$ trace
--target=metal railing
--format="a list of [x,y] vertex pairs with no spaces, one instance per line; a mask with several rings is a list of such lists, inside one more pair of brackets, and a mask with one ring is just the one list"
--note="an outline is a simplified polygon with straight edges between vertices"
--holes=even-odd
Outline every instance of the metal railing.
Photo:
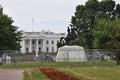
[[[57,54],[56,55],[51,53],[50,54],[48,53],[39,53],[38,57],[35,56],[35,54],[23,54],[19,52],[21,51],[16,51],[16,50],[14,51],[10,50],[12,51],[6,50],[7,51],[3,50],[5,51],[0,51],[0,64],[13,64],[15,66],[16,64],[20,64],[26,62],[31,62],[31,67],[32,66],[35,66],[33,65],[32,64],[34,62],[39,62],[40,65],[43,65],[45,61],[46,62],[49,62],[56,63],[55,59]],[[85,49],[86,59],[86,61],[76,61],[76,58],[68,58],[70,57],[65,58],[61,58],[61,59],[66,61],[62,61],[67,63],[67,65],[71,65],[71,62],[76,62],[78,65],[79,68],[80,64],[86,65],[89,64],[84,62],[88,62],[92,63],[91,62],[95,64],[97,63],[95,62],[103,62],[110,61],[114,60],[112,58],[114,55],[114,51],[110,51],[105,49]]]

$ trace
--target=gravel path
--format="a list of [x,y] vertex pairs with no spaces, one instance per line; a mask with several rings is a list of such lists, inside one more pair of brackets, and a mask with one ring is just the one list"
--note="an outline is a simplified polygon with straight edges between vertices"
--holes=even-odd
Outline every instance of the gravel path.
[[0,80],[23,80],[23,74],[24,70],[13,69],[7,70],[9,69],[0,69]]

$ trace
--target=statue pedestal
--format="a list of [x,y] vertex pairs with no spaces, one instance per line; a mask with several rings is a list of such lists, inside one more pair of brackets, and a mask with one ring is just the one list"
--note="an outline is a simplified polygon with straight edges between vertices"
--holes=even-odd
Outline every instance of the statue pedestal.
[[62,46],[64,47],[60,47],[58,50],[58,52],[56,58],[56,62],[74,62],[87,61],[85,53],[84,48],[80,46]]

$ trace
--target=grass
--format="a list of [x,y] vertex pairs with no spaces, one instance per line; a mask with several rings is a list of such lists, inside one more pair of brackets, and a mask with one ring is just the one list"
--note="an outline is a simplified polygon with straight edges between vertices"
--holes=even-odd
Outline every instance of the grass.
[[27,71],[25,70],[23,74],[24,76],[24,80],[29,80],[29,75]]
[[[28,62],[20,63],[16,63],[14,67],[14,64],[0,65],[0,68],[24,68],[25,70],[23,74],[24,74],[24,80],[49,80],[43,73],[39,71],[38,67],[52,67],[71,76],[73,76],[79,78],[83,80],[119,80],[120,78],[120,66],[117,66],[115,61],[110,61],[106,62]],[[30,68],[30,70],[28,70],[25,68]]]
[[78,75],[77,75],[74,73],[70,71],[68,70],[70,69],[60,68],[56,70],[58,70],[59,71],[69,75],[70,76],[83,80],[90,80],[82,76]]
[[[85,68],[55,68],[55,69],[71,76],[73,76],[82,80],[119,80],[120,78],[119,74],[120,76],[120,67],[88,67],[90,68],[87,67]],[[40,72],[38,68],[32,68],[31,71],[26,71],[25,69],[24,76],[24,80],[51,80],[49,79],[41,72]]]
[[66,73],[66,71],[71,72],[69,73],[74,73],[74,75],[83,80],[119,80],[120,78],[119,74],[120,76],[120,67],[104,68],[106,67],[102,68],[104,67],[99,68],[101,67],[97,68],[70,68],[62,69],[61,67],[61,71]]
[[24,73],[24,80],[51,80],[49,79],[41,72],[40,72],[38,68],[33,68],[30,70],[25,70]]
[[51,80],[49,79],[41,72],[37,69],[34,69],[32,70],[33,80]]
[[72,69],[75,71],[79,73],[85,74],[91,76],[89,77],[93,77],[97,79],[98,80],[119,80],[120,78],[119,74],[120,76],[120,70],[119,72],[120,68],[90,68],[82,69],[78,68],[80,69]]
[[105,62],[29,62],[19,63],[15,63],[15,65],[13,64],[0,65],[0,68],[26,68],[39,67],[56,67],[54,68],[59,67],[68,67],[68,66],[72,68],[73,67],[96,67],[94,66],[99,67],[112,67],[116,66],[116,62],[114,61],[109,61]]

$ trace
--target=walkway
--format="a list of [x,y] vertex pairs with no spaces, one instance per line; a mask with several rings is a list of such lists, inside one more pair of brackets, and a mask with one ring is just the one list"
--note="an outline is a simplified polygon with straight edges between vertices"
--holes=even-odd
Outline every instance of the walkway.
[[7,70],[9,69],[0,69],[0,80],[23,80],[23,74],[24,70],[13,69]]

